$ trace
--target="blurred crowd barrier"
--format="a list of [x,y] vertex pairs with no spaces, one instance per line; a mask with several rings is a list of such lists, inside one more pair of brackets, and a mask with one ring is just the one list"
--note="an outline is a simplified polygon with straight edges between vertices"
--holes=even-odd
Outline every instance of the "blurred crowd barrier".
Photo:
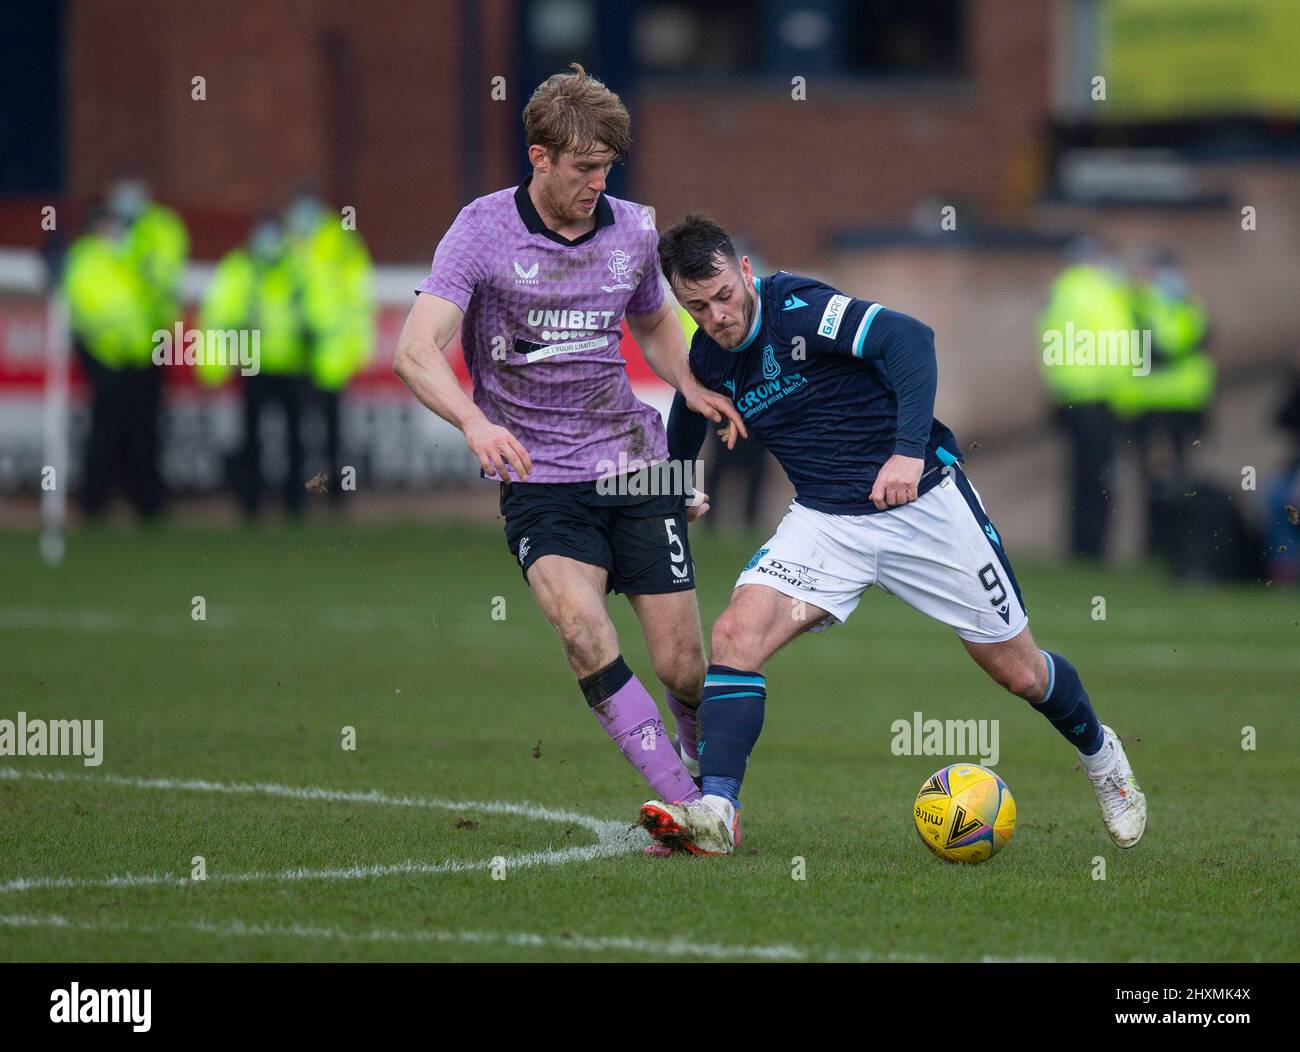
[[[392,352],[414,297],[414,288],[428,273],[421,267],[381,266],[375,267],[375,354],[347,386],[341,399],[342,462],[354,467],[367,488],[401,491],[463,486],[478,482],[478,465],[456,430],[419,405],[392,371]],[[42,433],[48,345],[61,335],[49,331],[54,322],[47,300],[45,267],[36,252],[0,250],[0,493],[37,492],[45,462]],[[215,493],[224,486],[224,462],[241,444],[243,427],[238,380],[215,389],[201,383],[193,367],[165,364],[159,465],[168,488],[177,495]],[[75,363],[69,386],[69,483],[74,492],[80,487],[80,451],[89,430],[88,385]],[[653,375],[630,336],[625,335],[623,350],[637,395],[667,414],[672,392]],[[183,325],[199,326],[199,304],[212,279],[214,264],[196,263],[186,267],[182,291]],[[287,471],[282,418],[271,412],[262,423],[268,438],[263,447],[268,483],[273,484]],[[469,379],[457,340],[446,351],[457,374],[468,389]],[[308,449],[307,477],[324,468],[323,451]]]
[[[1189,285],[1206,306],[1212,331],[1209,350],[1221,377],[1219,394],[1195,453],[1197,474],[1239,493],[1243,468],[1254,467],[1260,487],[1289,460],[1288,438],[1275,427],[1278,364],[1292,356],[1299,308],[1292,285],[1300,266],[1300,219],[1292,204],[1300,191],[1300,173],[1287,166],[1232,165],[1213,175],[1227,199],[1214,207],[1114,208],[1043,204],[1031,220],[1038,244],[946,243],[941,236],[832,249],[813,262],[772,258],[769,264],[804,271],[923,319],[935,329],[941,382],[935,413],[956,430],[986,500],[1016,511],[1012,533],[1022,550],[1062,550],[1066,449],[1050,426],[1050,405],[1041,377],[1036,321],[1062,263],[1059,247],[1081,229],[1128,253],[1155,241],[1170,246],[1181,259]],[[424,266],[376,267],[375,354],[342,393],[342,457],[368,491],[425,493],[479,487],[476,464],[457,432],[417,404],[391,371],[392,351]],[[47,302],[48,275],[35,252],[0,250],[0,494],[35,493],[45,464],[42,430],[46,354],[59,319]],[[214,390],[202,385],[186,365],[165,366],[160,458],[164,481],[178,495],[216,493],[226,481],[224,466],[243,438],[238,382]],[[1116,486],[1115,555],[1136,554],[1143,534],[1140,472],[1121,448]],[[667,412],[670,392],[649,370],[629,336],[622,347],[637,396]],[[182,291],[184,324],[198,324],[198,305],[213,279],[214,263],[192,263],[185,270]],[[88,433],[87,385],[73,365],[67,438],[75,452]],[[267,483],[284,475],[282,422],[274,412],[264,420]],[[790,496],[783,480],[773,480],[757,518],[772,522]],[[74,452],[66,468],[73,493],[79,486],[80,457]],[[447,349],[457,374],[469,384],[458,344]],[[321,451],[308,449],[307,477],[324,467]],[[1257,216],[1253,229],[1242,228],[1238,211],[1249,206]]]

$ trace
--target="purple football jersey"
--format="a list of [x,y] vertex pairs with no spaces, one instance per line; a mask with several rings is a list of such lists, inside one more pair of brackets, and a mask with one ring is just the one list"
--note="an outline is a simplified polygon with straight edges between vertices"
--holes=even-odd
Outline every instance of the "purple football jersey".
[[663,301],[657,254],[657,236],[650,208],[601,194],[597,202],[595,229],[572,241],[545,228],[526,190],[531,176],[520,186],[481,197],[464,207],[436,249],[430,274],[416,290],[448,299],[464,311],[461,339],[476,404],[490,421],[508,429],[528,451],[534,467],[529,482],[550,483],[589,481],[667,457],[666,437],[660,413],[634,396],[619,348],[623,314],[653,314]]

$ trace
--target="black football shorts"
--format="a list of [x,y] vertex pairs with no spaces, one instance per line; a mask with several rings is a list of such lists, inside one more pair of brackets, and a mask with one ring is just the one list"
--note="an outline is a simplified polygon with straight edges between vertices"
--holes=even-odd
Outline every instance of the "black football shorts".
[[508,545],[527,581],[528,569],[537,558],[551,553],[607,569],[607,590],[625,594],[660,594],[694,589],[694,567],[688,543],[684,496],[680,494],[618,498],[619,504],[598,492],[595,481],[574,483],[501,483],[500,507]]

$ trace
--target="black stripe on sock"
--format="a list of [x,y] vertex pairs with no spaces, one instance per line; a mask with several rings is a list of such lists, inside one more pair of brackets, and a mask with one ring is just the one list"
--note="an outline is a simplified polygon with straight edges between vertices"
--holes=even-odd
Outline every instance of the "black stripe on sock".
[[601,704],[623,687],[634,675],[620,654],[616,659],[599,671],[579,680],[578,684],[583,693],[588,705],[593,708]]

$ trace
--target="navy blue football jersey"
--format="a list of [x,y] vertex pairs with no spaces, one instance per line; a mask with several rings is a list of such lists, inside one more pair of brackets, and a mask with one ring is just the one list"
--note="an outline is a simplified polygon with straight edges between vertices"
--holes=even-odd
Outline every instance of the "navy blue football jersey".
[[771,450],[795,488],[798,502],[828,513],[867,514],[879,511],[869,498],[878,470],[895,453],[925,459],[919,493],[938,483],[942,465],[964,459],[952,432],[932,415],[937,376],[932,330],[915,319],[874,302],[845,295],[821,281],[781,271],[755,280],[759,304],[747,339],[733,351],[722,348],[700,328],[693,337],[689,357],[691,370],[702,385],[732,398],[751,436]]

